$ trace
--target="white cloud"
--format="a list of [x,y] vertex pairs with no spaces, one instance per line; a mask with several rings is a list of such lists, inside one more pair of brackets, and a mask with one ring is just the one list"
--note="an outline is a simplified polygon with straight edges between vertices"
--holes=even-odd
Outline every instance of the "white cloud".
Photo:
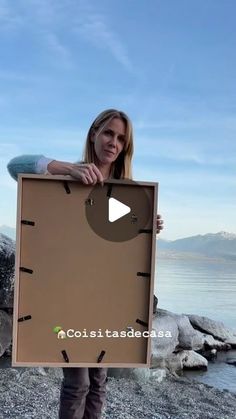
[[80,19],[79,19],[75,29],[75,31],[82,35],[84,38],[97,47],[101,49],[105,49],[109,51],[112,56],[127,70],[132,73],[133,67],[127,51],[125,45],[121,41],[116,33],[113,32],[105,22],[105,17],[99,14],[90,12],[88,13],[84,13]]

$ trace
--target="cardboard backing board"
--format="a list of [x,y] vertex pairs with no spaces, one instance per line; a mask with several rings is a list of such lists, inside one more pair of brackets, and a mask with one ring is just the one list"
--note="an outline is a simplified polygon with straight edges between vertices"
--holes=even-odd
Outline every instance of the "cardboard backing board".
[[[86,217],[86,207],[89,195],[94,187],[82,184],[69,176],[21,174],[18,179],[18,192],[15,282],[13,332],[13,366],[86,367],[141,367],[150,366],[151,339],[148,335],[152,329],[153,298],[156,234],[156,224],[157,184],[144,182],[133,184],[125,180],[113,180],[105,182],[103,188],[115,185],[123,194],[123,202],[132,202],[132,195],[135,200],[139,199],[139,192],[144,190],[150,204],[145,229],[132,239],[125,241],[106,240],[95,233],[90,226]],[[143,331],[148,332],[145,337]]]

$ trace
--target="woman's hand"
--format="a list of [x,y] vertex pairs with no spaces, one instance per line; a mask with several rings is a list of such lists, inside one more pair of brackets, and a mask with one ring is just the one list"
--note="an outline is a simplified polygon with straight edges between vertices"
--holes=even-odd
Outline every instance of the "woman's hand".
[[97,183],[102,183],[103,185],[104,179],[102,174],[99,170],[94,163],[87,164],[83,163],[71,163],[54,160],[49,163],[47,168],[48,172],[54,175],[58,174],[59,175],[69,175],[79,180],[83,183],[87,185],[91,184],[93,185]]
[[82,181],[82,183],[87,184],[87,185],[91,184],[93,185],[97,183],[102,183],[103,185],[104,179],[102,174],[99,170],[94,163],[87,163],[79,164],[75,163],[71,165],[69,173],[72,177],[73,177]]
[[162,219],[160,214],[157,214],[156,225],[156,234],[159,234],[162,229],[163,231],[164,225],[164,221]]

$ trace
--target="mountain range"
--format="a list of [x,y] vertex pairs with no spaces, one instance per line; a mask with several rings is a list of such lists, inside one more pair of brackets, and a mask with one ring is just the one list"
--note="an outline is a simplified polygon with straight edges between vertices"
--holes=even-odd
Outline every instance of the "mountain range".
[[169,241],[161,239],[158,239],[158,248],[161,252],[161,256],[171,257],[183,257],[183,254],[190,254],[202,256],[210,258],[219,258],[236,261],[236,234],[222,231],[218,233],[210,233],[203,235],[199,235],[178,239],[173,241]]

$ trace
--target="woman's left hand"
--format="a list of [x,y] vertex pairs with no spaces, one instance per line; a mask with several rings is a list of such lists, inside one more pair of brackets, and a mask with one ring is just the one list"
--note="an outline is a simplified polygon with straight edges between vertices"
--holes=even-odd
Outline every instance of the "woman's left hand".
[[162,229],[163,231],[164,225],[164,221],[162,219],[160,214],[157,214],[156,225],[156,234],[159,234]]

